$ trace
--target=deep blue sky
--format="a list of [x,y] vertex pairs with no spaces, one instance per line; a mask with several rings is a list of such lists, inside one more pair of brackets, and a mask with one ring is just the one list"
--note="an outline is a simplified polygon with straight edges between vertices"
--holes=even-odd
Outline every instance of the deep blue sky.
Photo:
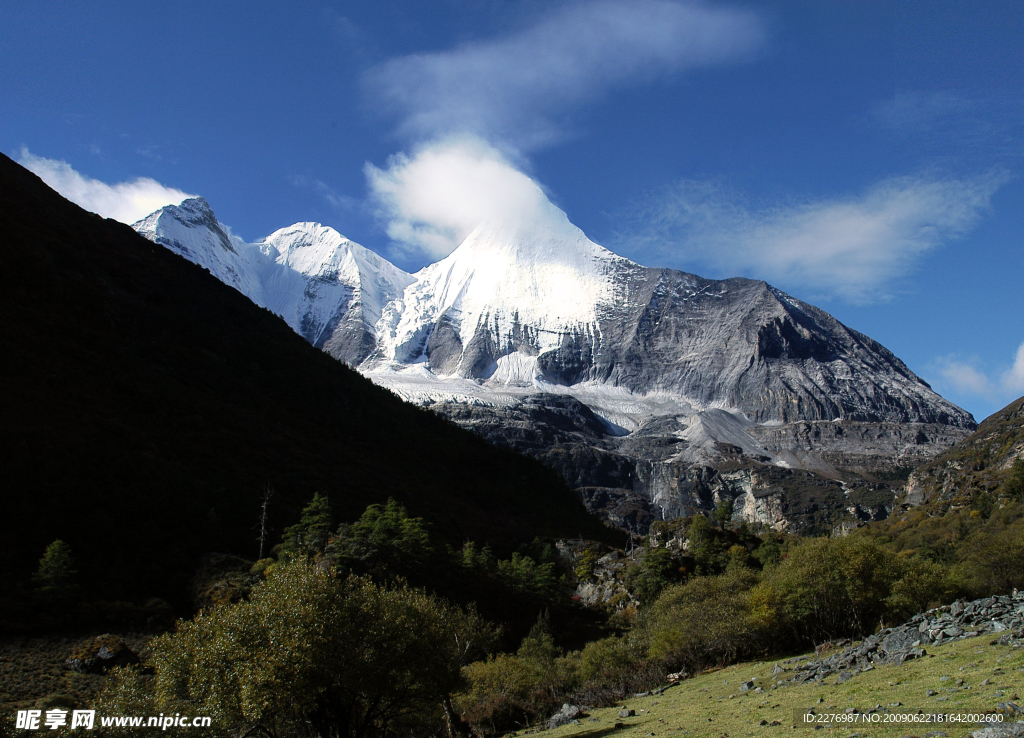
[[[165,187],[205,196],[223,222],[251,241],[298,220],[318,220],[414,271],[456,244],[469,215],[420,204],[425,193],[458,195],[464,171],[482,178],[472,187],[503,198],[504,169],[526,171],[591,239],[649,266],[672,266],[711,277],[745,276],[767,280],[883,343],[949,398],[981,418],[1024,393],[1024,176],[1024,2],[985,1],[675,3],[664,0],[577,2],[439,0],[435,2],[78,2],[19,3],[3,0],[0,27],[0,150],[49,174],[67,193],[113,216],[120,198],[164,196]],[[98,184],[130,183],[110,192]]]

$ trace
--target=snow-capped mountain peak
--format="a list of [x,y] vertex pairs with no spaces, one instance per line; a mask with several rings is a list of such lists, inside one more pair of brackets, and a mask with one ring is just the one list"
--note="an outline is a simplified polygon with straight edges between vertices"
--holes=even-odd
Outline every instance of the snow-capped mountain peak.
[[[479,225],[450,255],[414,274],[416,281],[403,293],[401,309],[392,311],[378,328],[380,344],[370,364],[393,363],[404,364],[428,361],[434,373],[481,377],[481,356],[463,355],[476,336],[492,345],[486,364],[517,350],[532,356],[559,345],[565,333],[593,330],[602,307],[611,306],[616,298],[616,274],[638,266],[589,240],[559,209],[547,202],[548,213],[529,224],[515,218],[492,218]],[[458,357],[447,349],[460,351]]]
[[247,243],[222,226],[204,198],[193,198],[157,211],[133,226],[140,234],[207,268],[214,276],[242,292],[259,305],[279,314],[291,327],[316,346],[331,349],[332,354],[354,365],[361,362],[377,342],[373,327],[379,319],[383,305],[399,296],[413,277],[367,249],[347,239],[332,228],[308,221],[278,230],[259,243]]
[[475,395],[501,404],[511,392],[574,393],[619,428],[634,427],[633,415],[660,414],[662,405],[685,415],[718,408],[759,423],[848,419],[876,422],[935,422],[970,428],[971,416],[942,399],[883,347],[819,310],[760,282],[743,279],[717,281],[666,269],[648,269],[592,243],[558,208],[539,195],[527,218],[490,215],[449,256],[411,275],[320,223],[299,223],[275,232],[258,244],[246,244],[219,223],[201,197],[162,209],[135,226],[146,236],[209,268],[212,273],[278,314],[309,341],[412,400]]

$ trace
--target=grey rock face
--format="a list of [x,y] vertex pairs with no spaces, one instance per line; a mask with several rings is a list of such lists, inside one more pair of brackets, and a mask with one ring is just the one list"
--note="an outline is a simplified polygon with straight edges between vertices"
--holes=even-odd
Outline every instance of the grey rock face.
[[[448,399],[441,388],[429,399],[417,388],[392,387],[409,400],[422,402],[491,440],[535,455],[559,472],[593,510],[618,525],[643,532],[651,521],[711,510],[725,498],[733,502],[739,519],[805,532],[826,532],[842,519],[852,524],[886,517],[907,472],[964,438],[975,425],[970,415],[937,395],[886,348],[821,311],[760,282],[745,279],[709,280],[673,270],[647,269],[622,259],[607,265],[614,301],[597,304],[595,324],[567,326],[553,349],[539,350],[536,331],[516,320],[501,334],[498,321],[481,319],[471,332],[461,324],[461,343],[446,316],[431,324],[425,365],[437,375],[455,375],[437,386],[464,380]],[[496,362],[516,355],[536,359],[533,385],[508,388],[494,378]],[[602,387],[619,394],[608,399]],[[675,398],[663,405],[654,397]]]
[[580,400],[562,395],[530,395],[507,406],[436,403],[430,407],[493,442],[533,454],[560,473],[592,510],[617,526],[643,533],[654,520],[669,519],[711,510],[726,500],[733,502],[735,519],[798,532],[830,532],[839,518],[855,524],[888,517],[905,469],[963,435],[961,430],[941,425],[853,422],[823,422],[747,427],[748,449],[712,439],[688,440],[682,436],[695,425],[695,417],[655,417],[629,435],[620,435]]
[[[597,325],[566,328],[557,348],[539,354],[537,367],[542,380],[558,387],[593,382],[626,389],[637,394],[664,392],[687,399],[695,408],[725,407],[743,413],[754,423],[835,420],[933,424],[973,430],[971,415],[940,397],[887,349],[866,336],[844,326],[828,314],[761,282],[738,278],[716,281],[668,269],[647,269],[623,260],[608,278],[615,286],[616,302],[597,305]],[[458,362],[453,364],[453,346],[445,336],[443,316],[432,324],[443,349],[428,355],[428,365],[437,375],[449,374],[456,366],[461,377],[487,381],[487,369],[501,356],[519,350],[530,332],[520,325],[519,336],[497,334],[491,322],[483,321],[473,329],[470,340],[464,327],[461,340],[467,344]]]
[[[602,343],[589,367],[582,371],[570,361],[569,372],[599,381],[611,380],[636,392],[668,389],[707,407],[720,403],[743,412],[754,422],[845,419],[876,422],[935,423],[973,429],[973,420],[965,412],[938,397],[896,357],[878,343],[842,325],[825,312],[797,300],[761,282],[742,279],[714,281],[675,271],[649,269],[629,276],[626,305],[607,314],[601,321]],[[571,381],[554,357],[544,365],[561,381]]]

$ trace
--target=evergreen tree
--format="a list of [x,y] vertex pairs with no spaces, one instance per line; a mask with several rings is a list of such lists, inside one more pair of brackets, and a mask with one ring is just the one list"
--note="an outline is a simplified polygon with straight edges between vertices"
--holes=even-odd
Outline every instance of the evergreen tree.
[[72,584],[77,573],[73,556],[69,545],[62,540],[57,539],[48,546],[39,562],[39,566],[33,577],[33,582],[43,590],[55,590],[65,588]]
[[285,529],[280,550],[285,558],[300,556],[312,557],[325,550],[333,524],[333,515],[327,496],[317,492],[303,511],[299,522]]
[[[369,506],[357,522],[350,525],[342,524],[331,544],[330,553],[337,557],[338,564],[387,579],[412,574],[428,563],[435,554],[423,518],[411,517],[402,505],[392,498],[383,506],[376,504]],[[476,556],[475,549],[464,552],[463,558],[471,560]]]
[[732,519],[734,511],[734,504],[732,500],[723,498],[714,511],[714,518],[720,528],[724,529]]
[[522,641],[517,654],[521,659],[549,665],[561,654],[561,650],[556,645],[552,631],[550,615],[549,611],[546,609],[539,614],[538,618],[527,635]]
[[690,543],[690,551],[696,562],[696,573],[702,575],[717,574],[725,569],[724,546],[719,533],[706,518],[699,514],[692,517],[687,533]]

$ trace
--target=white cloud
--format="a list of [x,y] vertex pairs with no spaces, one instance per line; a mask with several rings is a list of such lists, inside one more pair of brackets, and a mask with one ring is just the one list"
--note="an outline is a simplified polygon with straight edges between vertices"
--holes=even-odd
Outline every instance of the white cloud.
[[933,368],[943,383],[953,392],[964,395],[981,397],[1001,407],[1024,395],[1024,342],[1016,350],[1013,363],[1001,372],[987,372],[978,366],[977,360],[966,361],[955,357],[948,357],[938,360]]
[[968,231],[986,209],[994,192],[1008,180],[1006,173],[998,172],[974,179],[948,179],[920,176],[887,179],[858,196],[804,201],[783,206],[751,207],[713,183],[686,181],[655,194],[621,215],[623,224],[619,238],[622,248],[642,260],[658,259],[688,268],[713,270],[717,276],[748,276],[822,295],[836,295],[857,303],[881,298],[892,281],[910,271],[923,253]]
[[169,204],[178,205],[182,200],[195,196],[176,189],[167,187],[150,178],[141,178],[112,185],[85,176],[75,170],[66,161],[50,159],[33,155],[26,148],[22,148],[18,160],[20,164],[36,174],[49,186],[71,201],[92,212],[130,224]]
[[370,69],[363,78],[365,91],[376,105],[401,117],[400,133],[415,139],[467,133],[512,143],[525,150],[550,143],[563,135],[557,116],[596,97],[609,88],[638,80],[643,81],[690,68],[743,60],[763,45],[766,33],[760,17],[750,10],[664,0],[600,0],[566,6],[523,31],[501,38],[464,45],[453,50],[399,57]]
[[1006,371],[1002,375],[1000,379],[1001,384],[1005,391],[1017,396],[1024,395],[1024,344],[1023,342],[1016,353],[1013,365]]
[[496,218],[511,219],[519,223],[535,223],[550,214],[547,197],[536,183],[512,165],[503,154],[478,138],[464,136],[434,142],[417,148],[411,157],[400,153],[390,158],[384,169],[367,163],[365,170],[373,200],[381,217],[387,220],[387,234],[404,249],[425,254],[434,259],[447,255],[483,220]]

